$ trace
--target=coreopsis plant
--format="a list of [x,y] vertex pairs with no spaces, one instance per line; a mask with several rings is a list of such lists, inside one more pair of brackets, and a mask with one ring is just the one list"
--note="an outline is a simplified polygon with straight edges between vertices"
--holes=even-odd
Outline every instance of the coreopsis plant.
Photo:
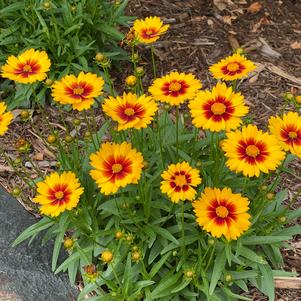
[[[288,112],[280,116],[271,117],[268,131],[246,123],[244,119],[249,111],[242,94],[236,90],[236,80],[248,75],[255,65],[245,57],[234,54],[231,59],[221,61],[221,79],[234,82],[220,83],[201,91],[202,85],[195,75],[175,71],[160,78],[154,78],[149,88],[142,86],[142,73],[135,70],[136,80],[126,84],[130,92],[118,91],[112,86],[111,96],[103,93],[104,78],[90,73],[71,74],[58,79],[51,88],[54,101],[61,105],[58,116],[66,114],[62,107],[69,106],[76,118],[71,124],[66,124],[68,132],[75,128],[75,136],[63,139],[60,132],[49,123],[52,139],[44,139],[56,154],[59,164],[45,176],[41,175],[31,187],[37,191],[33,201],[39,205],[42,219],[22,233],[16,240],[14,246],[44,231],[43,243],[54,238],[52,268],[55,273],[67,271],[72,284],[81,275],[85,285],[77,300],[147,300],[208,300],[212,301],[237,300],[251,300],[242,294],[251,284],[274,300],[273,277],[295,275],[284,270],[280,247],[289,247],[288,242],[294,234],[300,233],[300,227],[291,222],[301,214],[301,209],[291,210],[301,190],[288,202],[288,190],[279,190],[278,185],[283,173],[295,174],[288,169],[289,162],[300,157],[301,132],[297,122],[301,118],[298,112]],[[12,118],[2,108],[0,118],[1,135],[5,133]],[[105,114],[103,123],[97,123],[92,103],[97,107],[96,114]],[[68,251],[67,258],[58,260],[62,246]],[[84,126],[90,135],[81,135],[80,126]],[[229,78],[230,74],[243,70],[239,76]],[[20,177],[26,182],[26,174],[19,172]],[[9,154],[2,152],[10,163]],[[135,58],[134,69],[139,67]]]

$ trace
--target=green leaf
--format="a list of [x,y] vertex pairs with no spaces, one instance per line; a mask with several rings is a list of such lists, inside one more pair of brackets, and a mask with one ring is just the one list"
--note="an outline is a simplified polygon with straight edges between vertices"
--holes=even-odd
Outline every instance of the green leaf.
[[261,280],[262,286],[262,290],[267,293],[268,297],[269,297],[269,301],[274,301],[275,299],[275,290],[273,278],[273,274],[271,269],[269,265],[259,265],[259,269],[260,269],[262,275]]
[[222,288],[222,289],[226,294],[228,296],[232,298],[236,298],[233,300],[238,300],[236,299],[240,300],[251,301],[253,300],[247,297],[242,296],[234,293],[229,289],[225,287]]
[[170,241],[171,241],[177,245],[179,245],[179,243],[177,239],[167,230],[158,226],[156,226],[151,224],[149,225],[154,231],[154,232],[158,233],[161,236],[165,238]]
[[152,268],[149,274],[149,277],[152,278],[155,276],[164,264],[167,261],[171,254],[171,252],[167,253],[152,267]]
[[55,221],[48,218],[49,217],[44,217],[44,218],[40,220],[40,221],[26,229],[26,230],[19,235],[13,243],[12,246],[13,247],[17,246],[19,244],[30,237],[50,227],[54,224],[55,224]]
[[291,237],[289,236],[252,236],[250,237],[245,237],[241,240],[243,245],[253,245],[270,244],[277,243],[285,241],[291,239]]
[[216,257],[213,268],[213,270],[211,278],[209,290],[209,294],[212,295],[219,280],[225,267],[226,261],[226,257],[224,253],[224,249],[223,248],[217,252]]
[[177,285],[177,287],[175,289],[171,290],[172,295],[174,293],[175,293],[179,292],[184,289],[184,288],[188,286],[192,279],[185,279],[181,284]]
[[253,262],[256,262],[261,264],[265,264],[267,263],[262,257],[257,255],[255,252],[250,249],[245,247],[241,247],[240,254],[242,256]]
[[124,297],[128,297],[128,293],[130,290],[131,285],[132,281],[132,273],[131,258],[131,254],[129,253],[127,257],[126,265],[125,266],[123,278],[124,292]]

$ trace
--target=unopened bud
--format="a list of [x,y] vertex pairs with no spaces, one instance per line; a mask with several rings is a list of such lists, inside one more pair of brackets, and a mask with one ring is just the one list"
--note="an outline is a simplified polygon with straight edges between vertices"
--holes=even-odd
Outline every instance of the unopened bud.
[[131,61],[137,63],[138,62],[140,58],[138,54],[139,53],[134,53],[131,58],[133,60]]
[[215,240],[211,238],[212,239],[208,239],[208,245],[213,246],[215,244]]
[[47,138],[47,142],[51,144],[55,142],[56,140],[56,136],[54,135],[49,135]]
[[101,254],[101,259],[103,262],[108,264],[109,263],[113,260],[113,253],[109,250],[105,250],[107,251],[103,251]]
[[196,167],[201,167],[202,166],[202,162],[201,161],[197,161],[196,163]]
[[261,191],[267,191],[268,187],[267,185],[262,185],[260,188]]
[[164,109],[168,111],[169,109],[170,111],[171,106],[169,104],[165,104],[164,107]]
[[266,194],[266,198],[269,200],[274,200],[275,198],[275,193],[270,192]]
[[73,141],[73,137],[70,135],[66,135],[65,138],[65,142],[67,143],[71,143]]
[[240,48],[236,48],[235,53],[240,54],[244,54],[245,53],[243,48],[239,47]]
[[288,220],[287,219],[285,216],[281,216],[278,218],[279,222],[284,223]]
[[135,71],[136,71],[137,76],[141,77],[142,76],[144,75],[144,71],[145,72],[143,67],[137,67]]
[[51,7],[51,3],[48,1],[44,2],[43,5],[44,9],[49,9]]
[[188,270],[185,272],[185,276],[188,278],[193,278],[195,274],[193,270]]
[[285,100],[291,102],[289,101],[294,101],[295,97],[291,92],[285,92],[283,96]]
[[135,251],[131,253],[131,257],[132,261],[136,262],[140,261],[141,257],[141,253],[139,251]]
[[30,114],[28,110],[22,110],[20,114],[21,119],[24,121],[28,120],[28,119],[30,116]]
[[22,159],[19,157],[17,157],[13,162],[14,165],[16,166],[22,163]]
[[71,250],[73,248],[74,244],[74,239],[69,237],[65,237],[64,240],[63,244],[65,249],[67,250]]
[[76,118],[72,120],[72,122],[74,126],[79,126],[81,124],[81,120],[80,120]]
[[121,231],[116,231],[115,234],[115,239],[119,239],[118,240],[122,238],[123,236],[123,232]]
[[295,97],[295,101],[299,104],[301,104],[301,95],[299,95]]
[[226,282],[230,282],[234,279],[233,278],[231,274],[227,274],[225,277]]
[[126,81],[126,85],[128,85],[130,87],[134,87],[136,85],[137,81],[137,77],[133,75],[131,75],[127,77],[125,83]]
[[12,192],[11,192],[14,197],[18,197],[21,193],[21,189],[18,187],[14,187],[16,188],[13,188]]
[[101,63],[106,59],[106,57],[103,53],[99,52],[95,55],[95,58],[94,58],[96,62]]
[[54,82],[54,81],[50,79],[46,79],[45,84],[50,87]]

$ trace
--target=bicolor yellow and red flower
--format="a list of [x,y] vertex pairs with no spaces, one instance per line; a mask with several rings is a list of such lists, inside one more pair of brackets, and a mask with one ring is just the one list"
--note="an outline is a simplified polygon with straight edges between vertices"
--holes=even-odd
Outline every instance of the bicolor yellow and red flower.
[[193,100],[190,101],[189,106],[192,117],[192,122],[196,127],[218,132],[219,131],[224,130],[228,131],[232,129],[236,129],[242,122],[241,117],[245,116],[248,112],[248,108],[245,104],[243,95],[240,93],[234,93],[231,87],[227,87],[225,83],[218,83],[211,91],[207,90],[198,92]]
[[107,195],[112,193],[116,193],[119,188],[127,186],[129,184],[137,184],[139,179],[140,179],[143,166],[143,159],[142,154],[134,149],[130,143],[124,142],[120,144],[107,142],[102,144],[98,152],[91,154],[90,158],[92,167],[95,167],[90,172],[91,177],[93,178],[103,194]]
[[216,79],[220,79],[228,81],[232,81],[237,79],[241,79],[245,77],[251,72],[255,70],[256,68],[255,64],[244,56],[238,53],[233,54],[233,55],[221,60],[221,61],[213,65],[209,68],[210,71]]
[[165,76],[155,80],[148,90],[152,95],[154,99],[160,101],[165,102],[171,105],[179,105],[185,102],[185,100],[189,100],[195,97],[196,92],[201,89],[202,85],[200,81],[196,79],[194,75],[190,73],[188,74],[175,72],[171,72]]
[[46,72],[47,73],[50,69],[51,63],[46,52],[44,51],[39,51],[32,48],[25,51],[18,56],[17,57],[12,55],[7,58],[6,64],[2,66],[1,71],[1,76],[20,83],[26,84],[44,80],[47,76]]
[[4,102],[0,102],[0,136],[4,135],[7,132],[9,124],[10,124],[13,119],[13,114],[10,112],[6,112],[7,107],[5,103]]
[[275,170],[280,164],[285,157],[285,152],[283,152],[279,143],[275,137],[258,129],[255,125],[243,126],[241,130],[237,130],[234,132],[227,132],[227,138],[222,143],[222,148],[225,152],[227,159],[226,165],[233,171],[237,172],[242,172],[244,176],[252,177],[260,175],[260,172],[269,173],[269,171]]
[[147,17],[143,20],[139,19],[134,22],[133,26],[135,38],[141,43],[149,44],[154,42],[158,40],[162,34],[163,34],[168,30],[169,26],[170,25],[163,25],[163,23],[160,17],[155,16],[153,17]]
[[197,192],[194,188],[201,183],[201,178],[198,170],[191,167],[188,163],[184,161],[184,162],[169,165],[167,169],[160,175],[163,179],[161,182],[161,192],[166,193],[172,202],[176,203],[180,201],[184,201],[187,200],[192,201],[195,197]]
[[123,96],[112,97],[111,96],[105,100],[102,106],[104,112],[115,121],[118,123],[118,131],[127,129],[132,128],[138,129],[145,128],[151,123],[155,114],[158,109],[157,103],[151,97],[144,95],[138,97],[136,94],[130,93],[124,93]]
[[224,188],[221,190],[217,188],[211,188],[207,187],[201,195],[199,199],[193,202],[193,205],[197,223],[206,231],[210,233],[214,237],[220,238],[223,234],[227,240],[235,240],[243,234],[250,226],[250,215],[248,214],[249,206],[249,202],[247,198],[243,197],[239,194],[232,193],[231,188]]
[[301,157],[301,117],[298,113],[294,112],[289,112],[284,114],[282,118],[278,116],[269,118],[269,127],[270,131],[278,140],[282,147],[285,151],[289,151],[293,154],[298,155],[296,156]]
[[74,75],[68,75],[64,76],[61,80],[56,81],[52,86],[52,95],[53,99],[63,105],[72,105],[73,109],[80,111],[89,109],[94,103],[94,98],[95,98],[103,94],[102,88],[103,90],[104,81],[102,77],[98,77],[97,74],[80,72],[80,73],[77,77]]
[[70,172],[64,172],[61,174],[54,172],[47,176],[44,181],[37,183],[37,196],[32,200],[36,203],[41,204],[40,210],[42,214],[48,215],[54,217],[59,215],[66,210],[71,210],[76,207],[84,190],[81,186],[79,181],[75,174],[69,171]]

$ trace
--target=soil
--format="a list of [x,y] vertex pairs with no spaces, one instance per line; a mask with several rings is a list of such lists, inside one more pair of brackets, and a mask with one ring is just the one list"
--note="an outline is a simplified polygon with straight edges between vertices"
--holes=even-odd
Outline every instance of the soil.
[[[296,95],[301,94],[301,0],[282,0],[258,1],[230,0],[130,0],[126,14],[143,18],[149,16],[160,16],[164,22],[170,24],[170,29],[155,45],[155,53],[159,77],[173,70],[184,72],[192,72],[201,80],[204,88],[211,88],[216,82],[210,75],[208,70],[209,66],[230,54],[238,47],[242,47],[248,57],[258,65],[257,71],[248,78],[240,83],[240,89],[250,107],[251,116],[255,124],[264,129],[270,116],[288,110],[297,110],[292,105],[284,100],[283,94],[289,91]],[[43,119],[34,112],[33,117],[36,129],[32,132],[29,126],[17,119],[6,136],[1,138],[0,145],[5,147],[13,160],[17,157],[16,144],[20,136],[29,141],[32,146],[31,156],[34,162],[41,165],[44,175],[51,170],[51,166],[56,164],[50,148],[46,148],[44,141],[37,137],[34,132],[42,132],[46,138],[49,131]],[[285,259],[286,270],[301,272],[301,238],[297,236],[292,243],[294,250],[283,250],[283,255]],[[4,158],[0,157],[0,184],[10,192],[14,186],[22,185],[18,178],[4,163]],[[151,82],[151,59],[149,46],[139,46],[139,52],[144,62],[143,66],[147,69],[144,79],[146,85]],[[301,300],[301,290],[283,290],[277,289],[276,296],[277,301],[294,301]],[[285,176],[282,181],[281,186],[289,187],[290,200],[301,185],[300,180],[292,176]],[[117,72],[115,82],[124,82],[125,77],[132,72],[128,64],[124,64],[122,74]],[[257,301],[264,301],[269,300],[255,289],[251,289],[248,296]],[[294,160],[291,165],[297,176],[301,177],[301,160]],[[23,198],[20,202],[29,211],[36,213],[31,202]],[[33,178],[39,177],[31,167],[26,168]],[[32,196],[33,192],[21,186],[24,195]],[[55,113],[49,109],[48,113],[55,123]],[[60,128],[61,135],[67,135],[65,128]],[[300,196],[294,206],[301,207]],[[71,123],[72,115],[65,122]],[[82,125],[82,132],[86,131],[85,125]],[[23,162],[27,159],[23,156]]]

